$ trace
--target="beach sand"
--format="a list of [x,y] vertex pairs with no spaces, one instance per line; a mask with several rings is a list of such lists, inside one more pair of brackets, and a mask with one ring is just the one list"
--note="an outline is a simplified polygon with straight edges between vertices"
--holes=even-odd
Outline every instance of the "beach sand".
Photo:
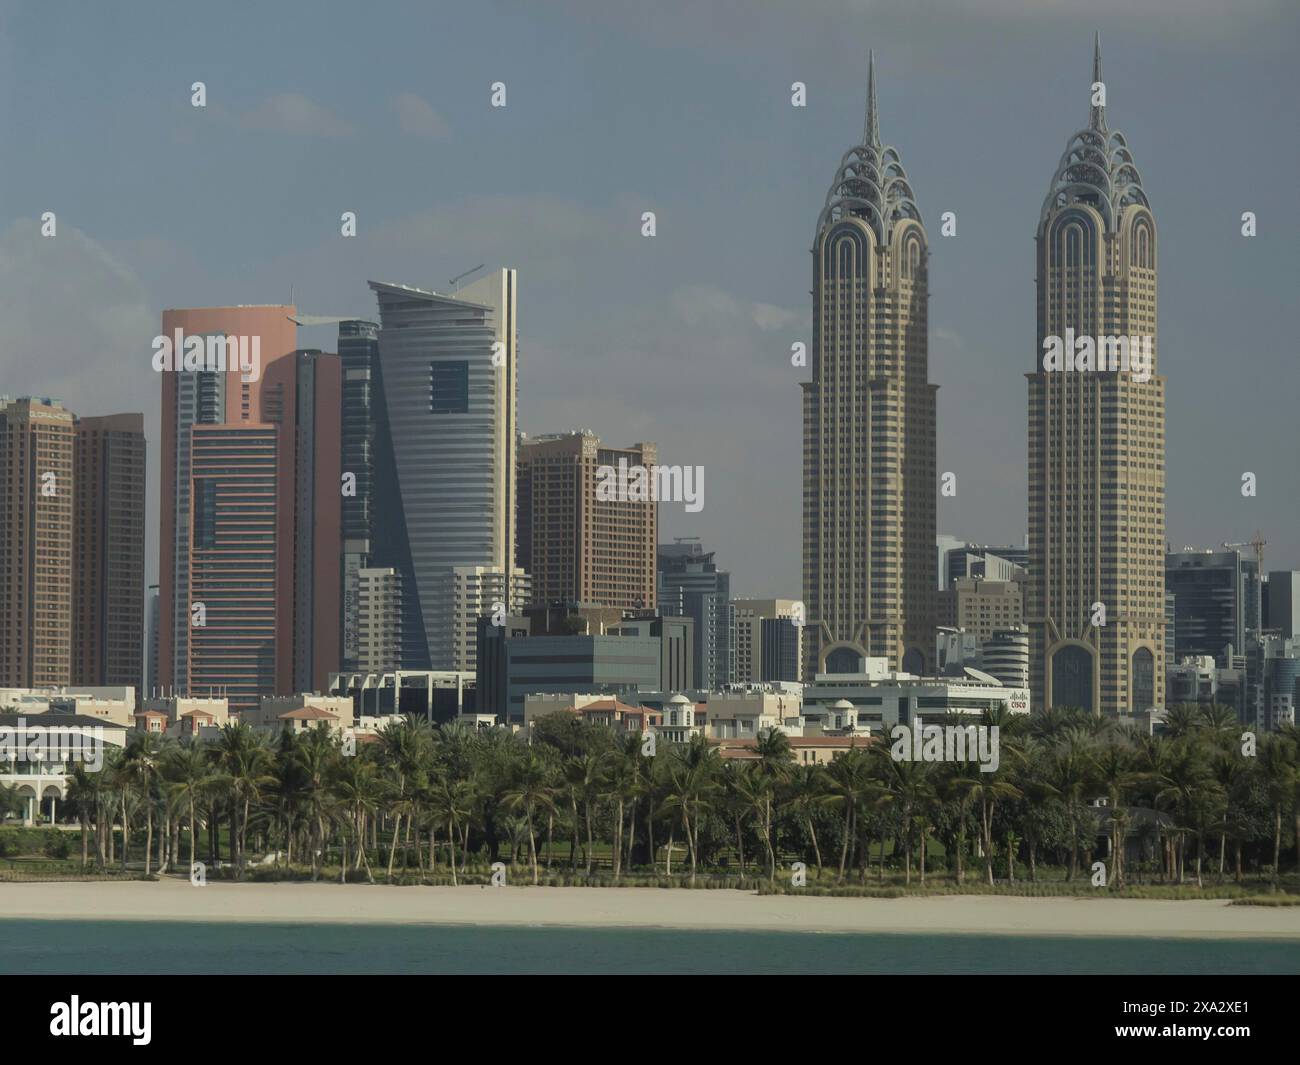
[[157,882],[110,882],[0,883],[0,922],[5,918],[45,919],[493,925],[497,926],[660,927],[685,929],[847,932],[974,933],[978,934],[1300,939],[1300,907],[1230,906],[1225,900],[1151,900],[969,896],[888,899],[767,896],[733,890],[555,887],[411,887],[294,883],[210,883],[196,888],[185,881],[169,879]]

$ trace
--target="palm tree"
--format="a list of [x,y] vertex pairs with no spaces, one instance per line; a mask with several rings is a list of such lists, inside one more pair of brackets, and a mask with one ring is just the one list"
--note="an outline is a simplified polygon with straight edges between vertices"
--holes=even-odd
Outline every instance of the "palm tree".
[[189,831],[189,864],[192,872],[196,861],[196,804],[211,788],[214,779],[207,752],[199,743],[193,742],[179,745],[170,749],[165,756],[163,764],[163,775],[170,803],[187,811]]
[[[1180,813],[1181,827],[1195,832],[1198,844],[1196,866],[1197,887],[1202,886],[1202,863],[1203,841],[1208,809],[1205,800],[1217,798],[1218,788],[1192,736],[1188,733],[1186,738],[1171,745],[1169,758],[1155,778],[1157,807],[1163,802],[1175,807]],[[1185,867],[1185,834],[1180,834],[1177,844],[1177,874],[1179,883],[1183,882]]]
[[925,881],[925,852],[927,848],[930,821],[929,809],[936,795],[932,774],[934,762],[894,759],[886,746],[882,744],[873,749],[876,770],[883,785],[882,798],[897,810],[904,837],[905,857],[905,884],[911,884],[914,830],[920,828],[921,863],[920,867],[921,883]]
[[674,751],[669,765],[667,793],[664,800],[664,811],[678,811],[686,835],[691,866],[691,886],[696,882],[698,863],[698,829],[701,816],[712,804],[712,798],[718,787],[718,753],[702,737],[694,736],[689,744]]
[[[555,808],[553,792],[543,760],[530,748],[519,764],[514,780],[503,796],[503,802],[507,809],[516,810],[523,809],[527,828],[533,885],[539,883],[539,874],[534,824],[535,811],[554,812]],[[590,819],[588,830],[590,840]]]
[[755,749],[758,756],[758,774],[770,784],[766,791],[766,800],[762,812],[762,834],[768,858],[769,884],[775,881],[775,853],[772,840],[773,819],[772,812],[773,800],[781,786],[788,781],[793,769],[793,757],[788,737],[785,733],[775,728],[770,728],[758,735]]
[[[334,797],[332,809],[342,828],[346,827],[350,832],[356,848],[355,867],[364,867],[368,882],[374,884],[374,879],[366,851],[366,818],[378,807],[382,789],[376,765],[361,756],[342,759],[335,767],[329,789]],[[346,835],[344,835],[341,868],[341,882],[346,883],[348,860]]]
[[1281,833],[1284,811],[1296,800],[1297,774],[1295,749],[1286,736],[1280,735],[1267,736],[1258,749],[1257,761],[1263,783],[1274,814],[1274,830],[1272,872],[1273,888],[1277,889],[1280,873]]
[[821,767],[809,764],[798,767],[793,775],[790,786],[790,809],[797,817],[801,818],[808,832],[814,851],[816,863],[816,878],[820,880],[822,871],[822,857],[813,819],[813,813],[823,805],[827,792],[827,775]]
[[430,811],[435,820],[446,824],[449,840],[451,873],[453,886],[458,885],[457,870],[456,840],[461,826],[472,814],[474,799],[474,789],[469,781],[453,781],[445,771],[436,777],[430,789],[429,798]]
[[[99,811],[103,801],[102,777],[99,773],[88,771],[83,762],[75,762],[72,767],[65,802],[71,804],[78,814],[81,834],[81,868],[84,873],[89,864],[89,833],[91,821],[95,817],[98,865],[102,871],[103,865],[102,849],[99,845]],[[4,792],[0,790],[0,822],[7,811]]]
[[729,779],[735,801],[735,814],[738,830],[741,815],[747,811],[751,813],[760,826],[768,857],[769,883],[774,882],[774,860],[768,820],[775,785],[772,779],[764,775],[758,763],[748,762],[739,765]]
[[263,739],[244,721],[223,725],[215,747],[219,787],[228,797],[233,830],[232,837],[233,858],[238,876],[242,878],[244,872],[246,835],[253,803],[260,800],[264,791],[276,781],[270,772],[270,757]]
[[142,732],[134,734],[127,744],[124,757],[123,770],[127,781],[134,786],[144,806],[146,815],[145,876],[149,876],[151,872],[154,803],[153,792],[161,777],[161,763],[162,755],[159,738],[156,734]]
[[1086,793],[1093,783],[1094,765],[1092,755],[1094,741],[1091,736],[1076,727],[1068,727],[1059,733],[1048,750],[1047,759],[1047,778],[1055,794],[1065,807],[1070,829],[1070,851],[1067,881],[1073,881],[1078,870],[1080,809]]
[[1124,890],[1123,860],[1126,843],[1128,815],[1124,807],[1125,793],[1142,780],[1142,774],[1137,770],[1132,746],[1122,736],[1112,736],[1107,742],[1093,752],[1093,776],[1097,784],[1105,789],[1111,814],[1110,853],[1111,870],[1108,883],[1113,883],[1118,890]]
[[[1022,792],[1006,778],[1010,766],[1003,760],[993,772],[977,772],[967,788],[967,797],[978,804],[980,809],[981,845],[984,854],[985,880],[990,887],[994,885],[993,866],[992,824],[996,804],[1000,801],[1021,798]],[[1013,860],[1009,854],[1009,862]]]
[[843,883],[850,841],[854,837],[855,823],[860,804],[874,789],[871,779],[871,769],[864,749],[853,747],[831,763],[828,770],[827,793],[824,802],[828,807],[840,809],[843,819],[842,844],[837,883]]
[[586,843],[585,848],[586,872],[588,877],[592,876],[594,855],[592,809],[602,792],[603,784],[603,758],[592,752],[586,752],[568,759],[564,764],[563,773],[573,814],[575,841],[578,827],[578,810],[581,805],[584,814]]
[[292,756],[303,774],[305,782],[305,812],[312,827],[310,846],[312,853],[312,882],[318,880],[323,852],[326,845],[326,825],[329,819],[329,798],[327,785],[340,757],[341,740],[323,723],[304,733],[294,747]]

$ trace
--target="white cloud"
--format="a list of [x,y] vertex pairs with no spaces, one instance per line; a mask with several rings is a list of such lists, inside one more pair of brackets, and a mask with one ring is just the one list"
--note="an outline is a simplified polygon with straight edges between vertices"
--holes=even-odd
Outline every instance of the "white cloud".
[[79,413],[92,414],[141,409],[141,389],[148,385],[150,403],[156,400],[157,383],[150,366],[150,343],[157,330],[157,315],[150,309],[144,288],[133,272],[93,239],[64,220],[58,222],[57,237],[42,237],[37,221],[22,218],[0,237],[0,380],[8,393],[57,395]]
[[300,92],[273,94],[241,118],[241,124],[246,128],[336,139],[351,137],[356,127]]
[[450,127],[440,114],[423,98],[411,92],[402,92],[392,99],[391,104],[397,115],[402,132],[415,137],[432,140],[442,139],[450,133]]

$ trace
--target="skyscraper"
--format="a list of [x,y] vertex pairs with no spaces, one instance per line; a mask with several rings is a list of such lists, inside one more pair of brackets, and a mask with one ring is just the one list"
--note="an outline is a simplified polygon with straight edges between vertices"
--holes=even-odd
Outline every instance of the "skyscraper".
[[145,611],[145,526],[146,446],[141,413],[79,418],[77,424],[74,544],[73,555],[74,604],[72,684],[91,686],[130,686],[143,693]]
[[814,244],[812,380],[803,384],[804,446],[804,512],[803,587],[807,612],[805,672],[858,673],[865,657],[887,657],[895,666],[920,674],[933,662],[936,528],[936,386],[928,383],[928,240],[898,150],[881,142],[872,58],[864,135],[842,158],[817,222]]
[[517,604],[524,588],[515,566],[517,369],[516,279],[514,270],[502,269],[448,296],[404,285],[370,282],[379,304],[378,358],[373,366],[371,405],[375,422],[372,543],[369,566],[396,569],[401,579],[403,669],[467,669],[465,632],[473,633],[481,599],[458,590],[490,587],[493,573],[507,609]]
[[519,448],[518,535],[518,566],[530,575],[533,601],[544,604],[560,602],[599,606],[651,609],[655,606],[655,556],[657,540],[657,502],[652,499],[601,499],[597,489],[599,467],[617,468],[620,462],[649,469],[658,461],[655,445],[642,442],[623,449],[604,446],[594,434],[583,431],[521,440]]
[[145,444],[141,414],[119,414],[79,419],[55,400],[0,398],[0,685],[31,687],[67,685],[141,688],[144,657],[144,524]]
[[765,676],[765,663],[771,663],[772,657],[765,643],[765,635],[774,633],[782,643],[775,653],[778,661],[783,661],[785,633],[783,628],[765,628],[765,622],[771,620],[790,620],[797,636],[799,627],[794,621],[798,613],[795,600],[774,598],[766,599],[743,598],[733,600],[731,604],[734,620],[735,644],[735,667],[734,682],[741,684],[760,683],[770,679],[798,680],[802,663],[797,659],[793,676]]
[[254,705],[261,696],[324,689],[339,660],[340,532],[340,359],[333,354],[296,350],[295,308],[277,305],[169,310],[163,315],[163,336],[175,350],[174,364],[163,369],[162,513],[158,684],[188,695],[227,689],[233,709]]
[[72,668],[73,572],[76,425],[74,415],[54,399],[0,397],[0,686],[35,687],[70,684]]
[[277,466],[279,436],[275,425],[234,422],[191,426],[189,455],[192,536],[188,548],[189,633],[184,674],[174,682],[188,694],[225,693],[232,709],[253,709],[262,697],[288,690],[288,677],[277,686],[277,668],[287,640],[291,641],[292,597],[286,593],[290,574],[278,566],[280,487]]
[[285,410],[281,421],[282,437],[291,439],[294,452],[293,618],[291,683],[293,692],[326,692],[330,673],[340,669],[340,524],[341,520],[340,463],[341,365],[339,356],[315,350],[298,350],[292,360],[281,360],[270,372],[292,371],[292,379],[284,385],[295,394],[292,407]]
[[[285,415],[285,382],[278,377],[268,388],[268,374],[275,362],[292,355],[296,346],[295,307],[273,305],[164,310],[162,337],[201,338],[203,345],[185,369],[178,349],[172,368],[161,371],[162,419],[159,470],[161,488],[159,670],[157,683],[181,694],[206,694],[209,687],[235,683],[245,699],[275,692],[277,676],[284,692],[292,686],[292,580],[276,581],[276,574],[293,572],[293,447],[280,445],[277,422]],[[233,426],[251,431],[209,434],[203,474],[197,477],[192,463],[196,433],[218,426]],[[233,481],[249,478],[248,461],[255,461],[257,483],[246,486],[253,498],[238,503],[231,496]],[[230,353],[242,343],[247,357],[258,351],[256,372],[243,373]],[[198,642],[213,658],[199,663],[191,637],[199,631],[196,618],[209,627]],[[246,626],[240,616],[241,590],[258,602]],[[211,542],[217,513],[223,515],[219,544]],[[223,605],[210,612],[207,596],[219,595]],[[271,595],[271,621],[265,622],[266,596]],[[276,617],[281,626],[275,647],[266,644],[277,632]],[[194,528],[197,515],[209,524],[202,530]],[[203,561],[196,559],[196,542],[202,542]],[[234,520],[244,507],[247,521]],[[208,494],[194,499],[196,489]]]
[[696,685],[705,690],[717,690],[736,680],[736,621],[730,595],[730,573],[719,570],[714,560],[714,552],[705,552],[697,542],[677,542],[658,546],[657,573],[657,597],[661,614],[668,617],[688,617],[694,620],[693,672]]
[[378,355],[378,324],[369,321],[346,320],[339,322],[338,351],[342,365],[341,470],[351,481],[344,489],[341,501],[342,570],[341,665],[342,670],[360,670],[362,659],[371,660],[373,654],[363,647],[359,626],[363,577],[360,571],[368,566],[372,546],[374,505],[373,496],[376,424],[373,406],[373,374]]
[[[1068,140],[1041,209],[1037,232],[1037,350],[1034,370],[1027,374],[1029,406],[1029,579],[1025,613],[1031,636],[1031,688],[1034,707],[1079,706],[1093,713],[1141,710],[1164,702],[1164,379],[1156,374],[1156,227],[1140,177],[1123,134],[1107,129],[1099,42],[1095,50],[1089,123]],[[1055,344],[1069,352],[1062,369],[1048,358]],[[1149,378],[1132,359],[1145,350],[1150,357]]]
[[1243,653],[1250,639],[1260,634],[1262,627],[1259,563],[1234,549],[1200,551],[1186,548],[1166,553],[1164,574],[1165,588],[1174,598],[1175,640],[1175,663],[1185,657],[1209,656],[1215,658],[1220,668],[1231,668],[1226,649],[1230,644],[1234,655]]

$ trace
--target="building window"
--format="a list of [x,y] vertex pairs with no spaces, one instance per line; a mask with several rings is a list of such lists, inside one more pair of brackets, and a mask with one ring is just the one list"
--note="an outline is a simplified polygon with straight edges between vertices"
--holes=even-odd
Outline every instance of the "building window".
[[467,359],[430,363],[430,412],[435,413],[468,413],[468,374],[469,364]]

